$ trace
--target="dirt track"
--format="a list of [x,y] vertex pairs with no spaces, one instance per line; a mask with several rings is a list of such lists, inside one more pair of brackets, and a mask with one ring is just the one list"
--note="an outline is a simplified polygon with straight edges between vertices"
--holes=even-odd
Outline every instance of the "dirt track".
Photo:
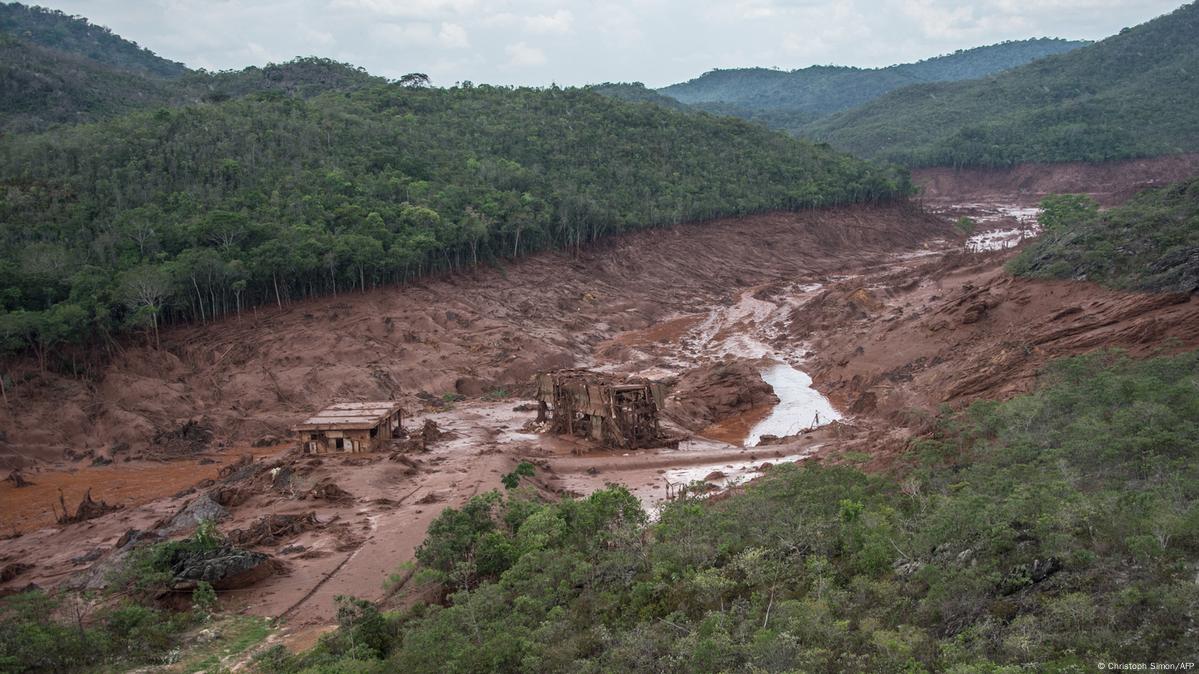
[[[0,543],[0,565],[35,557],[37,564],[8,584],[52,586],[103,565],[114,542],[129,528],[148,529],[204,492],[174,494],[218,468],[194,456],[163,463],[124,458],[150,450],[150,438],[191,418],[203,420],[216,434],[210,453],[225,464],[259,438],[280,437],[289,424],[331,400],[400,399],[414,416],[409,426],[430,418],[454,434],[424,453],[394,462],[385,455],[287,459],[278,465],[291,475],[283,486],[262,476],[244,484],[250,497],[229,510],[221,530],[249,529],[264,514],[316,515],[319,527],[260,547],[284,561],[287,571],[253,587],[224,594],[226,606],[286,619],[287,629],[298,640],[329,625],[336,594],[384,598],[384,578],[411,556],[437,512],[499,485],[499,477],[525,458],[539,467],[532,485],[547,495],[590,492],[608,482],[626,483],[650,508],[672,486],[707,477],[723,488],[757,475],[763,464],[859,449],[885,460],[914,432],[912,411],[1024,390],[1048,358],[1117,345],[1141,353],[1199,345],[1199,300],[1193,297],[1156,297],[1107,291],[1088,284],[1015,280],[1001,272],[1010,251],[969,253],[947,224],[961,212],[942,203],[940,215],[897,208],[850,208],[798,214],[773,214],[628,235],[582,255],[543,254],[506,267],[406,288],[337,297],[165,335],[163,352],[131,347],[94,387],[50,376],[23,386],[19,402],[3,418],[8,462],[32,464],[24,473],[37,486],[20,489],[0,482],[0,533],[13,528],[31,532]],[[521,429],[533,414],[513,411],[529,375],[541,369],[574,365],[672,378],[742,361],[758,369],[772,359],[805,369],[848,419],[768,446],[741,447],[748,430],[771,411],[736,378],[699,381],[707,413],[695,415],[694,401],[669,409],[672,431],[701,430],[677,448],[608,453]],[[53,523],[47,499],[57,500],[58,487],[72,506],[90,485],[94,497],[124,504],[123,510],[86,523],[29,531]],[[1015,225],[1002,207],[1022,200],[969,197],[969,212],[1000,228]],[[118,442],[128,443],[110,467],[61,462],[63,449],[89,449],[106,456]],[[341,502],[304,497],[312,487],[331,480],[351,495]],[[467,396],[446,408],[436,400],[451,391]],[[253,450],[263,457],[283,454],[282,446]],[[95,548],[99,560],[75,559]]]

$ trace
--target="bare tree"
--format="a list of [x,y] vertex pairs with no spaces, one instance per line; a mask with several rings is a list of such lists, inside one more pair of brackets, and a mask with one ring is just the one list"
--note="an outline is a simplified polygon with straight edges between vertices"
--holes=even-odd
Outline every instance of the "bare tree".
[[150,317],[156,348],[160,348],[158,324],[158,316],[165,300],[169,298],[171,290],[170,278],[163,270],[148,266],[141,266],[125,272],[121,277],[121,294],[127,305],[139,315]]

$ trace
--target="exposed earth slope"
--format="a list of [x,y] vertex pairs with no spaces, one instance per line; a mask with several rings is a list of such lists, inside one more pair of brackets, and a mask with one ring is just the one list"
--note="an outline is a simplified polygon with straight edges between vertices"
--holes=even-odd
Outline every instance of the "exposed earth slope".
[[[412,556],[436,513],[495,487],[522,460],[536,466],[527,483],[546,496],[589,493],[612,481],[626,485],[651,512],[664,498],[697,479],[716,489],[730,488],[780,462],[864,456],[877,465],[894,459],[938,407],[1026,392],[1043,364],[1056,357],[1116,346],[1137,355],[1199,347],[1199,300],[1191,295],[1126,293],[1083,283],[1010,278],[1002,269],[1013,250],[971,250],[949,224],[968,213],[985,229],[1030,230],[1029,211],[1011,201],[936,205],[937,214],[895,207],[857,207],[732,219],[623,236],[573,255],[546,252],[500,268],[436,279],[410,287],[340,295],[165,334],[162,349],[128,344],[94,383],[40,373],[17,386],[3,419],[8,460],[32,486],[0,483],[3,529],[25,533],[0,542],[0,563],[9,564],[38,552],[35,565],[18,570],[6,587],[96,584],[123,553],[114,545],[130,528],[181,536],[203,515],[256,551],[278,558],[286,571],[221,596],[225,607],[284,618],[286,638],[301,645],[329,626],[337,594],[384,600],[383,578]],[[527,377],[538,370],[572,365],[653,376],[679,385],[664,420],[679,445],[621,453],[541,434],[524,405]],[[449,435],[429,434],[425,452],[313,458],[291,453],[285,428],[332,400],[400,399],[413,434],[429,421]],[[774,423],[775,413],[795,401],[791,381],[771,376],[777,370],[808,373],[841,421],[797,417]],[[80,524],[52,525],[59,488],[72,509],[90,486],[92,498],[121,508]],[[770,421],[781,438],[753,432]],[[756,368],[773,392],[750,378]]]

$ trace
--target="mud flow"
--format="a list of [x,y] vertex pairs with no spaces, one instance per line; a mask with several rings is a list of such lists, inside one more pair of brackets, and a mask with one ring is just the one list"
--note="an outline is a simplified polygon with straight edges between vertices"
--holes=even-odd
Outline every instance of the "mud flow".
[[[1086,283],[1034,281],[1007,276],[1002,266],[1036,230],[1033,191],[1029,178],[932,173],[921,178],[931,185],[923,204],[833,209],[722,220],[618,237],[576,255],[549,253],[472,274],[362,294],[343,295],[164,334],[162,350],[129,345],[93,382],[37,373],[4,413],[0,458],[13,477],[0,485],[0,569],[8,569],[0,592],[25,586],[96,588],[122,559],[130,539],[186,536],[202,518],[272,563],[268,571],[219,595],[226,608],[282,619],[280,635],[291,645],[304,645],[332,623],[338,594],[382,601],[405,586],[415,550],[438,513],[492,489],[522,461],[535,467],[521,483],[548,499],[585,495],[612,482],[626,485],[652,513],[681,492],[716,494],[734,490],[783,462],[849,460],[882,466],[899,453],[938,407],[1022,393],[1049,359],[1108,345],[1144,354],[1165,344],[1182,351],[1199,343],[1199,300],[1189,296],[1147,296],[1106,290]],[[653,378],[668,386],[660,421],[670,441],[648,449],[613,451],[581,438],[551,435],[538,423],[531,382],[537,372],[568,367]],[[332,402],[398,400],[407,437],[375,453],[302,454],[287,428]],[[1144,162],[1109,181],[1109,203],[1128,186],[1158,179]],[[99,508],[79,522],[59,521],[66,508],[74,514],[88,492]],[[964,216],[976,223],[968,237],[954,225]]]

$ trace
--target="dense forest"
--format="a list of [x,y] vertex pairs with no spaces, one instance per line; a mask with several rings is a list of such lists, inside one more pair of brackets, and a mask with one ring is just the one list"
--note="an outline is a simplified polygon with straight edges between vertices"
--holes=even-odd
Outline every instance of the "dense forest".
[[1045,231],[1009,265],[1014,273],[1030,276],[1087,280],[1122,289],[1191,293],[1199,290],[1199,177],[1156,190],[1143,192],[1121,206],[1101,212],[1093,200],[1083,195],[1060,195],[1046,198],[1040,219]]
[[[78,368],[77,356],[134,329],[155,340],[162,323],[213,320],[264,303],[279,305],[315,295],[353,291],[512,258],[535,250],[582,246],[612,233],[728,215],[903,198],[911,191],[906,172],[867,163],[735,120],[622,102],[588,89],[519,89],[470,85],[437,90],[418,72],[392,83],[345,64],[315,57],[228,72],[187,71],[75,16],[5,4],[0,12],[2,114],[0,144],[0,353],[33,352],[43,367]],[[52,133],[12,133],[53,127]]]
[[165,59],[112,32],[107,28],[92,24],[82,17],[68,15],[60,11],[14,3],[0,3],[0,32],[27,42],[109,66],[117,70],[164,78],[174,78],[182,75],[188,71],[183,64]]
[[433,270],[457,270],[546,248],[576,247],[622,231],[774,209],[795,209],[905,197],[910,189],[906,173],[869,164],[730,118],[716,118],[623,103],[587,90],[538,90],[472,86],[438,89],[387,84],[303,99],[272,92],[214,103],[144,111],[97,124],[61,128],[52,134],[11,136],[0,140],[0,339],[10,349],[29,347],[43,359],[58,346],[106,340],[126,329],[146,329],[151,336],[163,322],[212,320],[262,303],[281,304],[315,295],[353,291],[409,280]]
[[[670,502],[653,524],[625,488],[614,486],[577,500],[546,503],[522,486],[485,494],[438,515],[417,555],[423,569],[413,582],[443,584],[449,593],[446,606],[425,604],[389,614],[368,603],[345,599],[337,616],[342,627],[299,656],[277,647],[258,657],[257,668],[276,673],[427,671],[480,672],[946,672],[1089,671],[1097,661],[1178,662],[1193,657],[1199,589],[1194,580],[1199,538],[1199,353],[1136,361],[1111,352],[1057,361],[1044,374],[1036,392],[1004,402],[984,402],[938,419],[931,434],[916,442],[894,475],[869,475],[851,466],[781,465],[731,497],[709,503],[696,498]],[[0,643],[52,667],[88,655],[86,637],[48,620],[36,594],[9,607],[7,634],[0,628]],[[20,647],[42,633],[58,634],[63,647],[45,652]],[[111,635],[96,629],[94,643],[123,642],[128,630]]]
[[1199,4],[1190,3],[1171,13],[1094,44],[980,80],[914,86],[895,91],[861,107],[814,123],[805,129],[804,135],[866,157],[883,158],[913,165],[964,166],[1003,166],[1022,162],[1099,161],[1199,150],[1199,109],[1194,105],[1199,83]]
[[913,84],[972,79],[986,76],[1048,56],[1073,50],[1088,43],[1057,39],[1042,38],[1008,42],[965,50],[912,63],[869,69],[838,66],[816,66],[790,71],[756,68],[714,70],[692,80],[662,88],[658,92],[700,109],[719,114],[729,114],[766,123],[770,127],[796,132],[813,120],[869,102],[890,91]]
[[219,72],[194,71],[160,57],[78,16],[15,4],[0,4],[0,132],[21,133],[44,131],[59,125],[95,122],[154,107],[174,107],[205,102],[216,102],[263,92],[278,92],[303,98],[386,83],[384,78],[374,77],[359,68],[324,58],[298,58],[286,63]]

